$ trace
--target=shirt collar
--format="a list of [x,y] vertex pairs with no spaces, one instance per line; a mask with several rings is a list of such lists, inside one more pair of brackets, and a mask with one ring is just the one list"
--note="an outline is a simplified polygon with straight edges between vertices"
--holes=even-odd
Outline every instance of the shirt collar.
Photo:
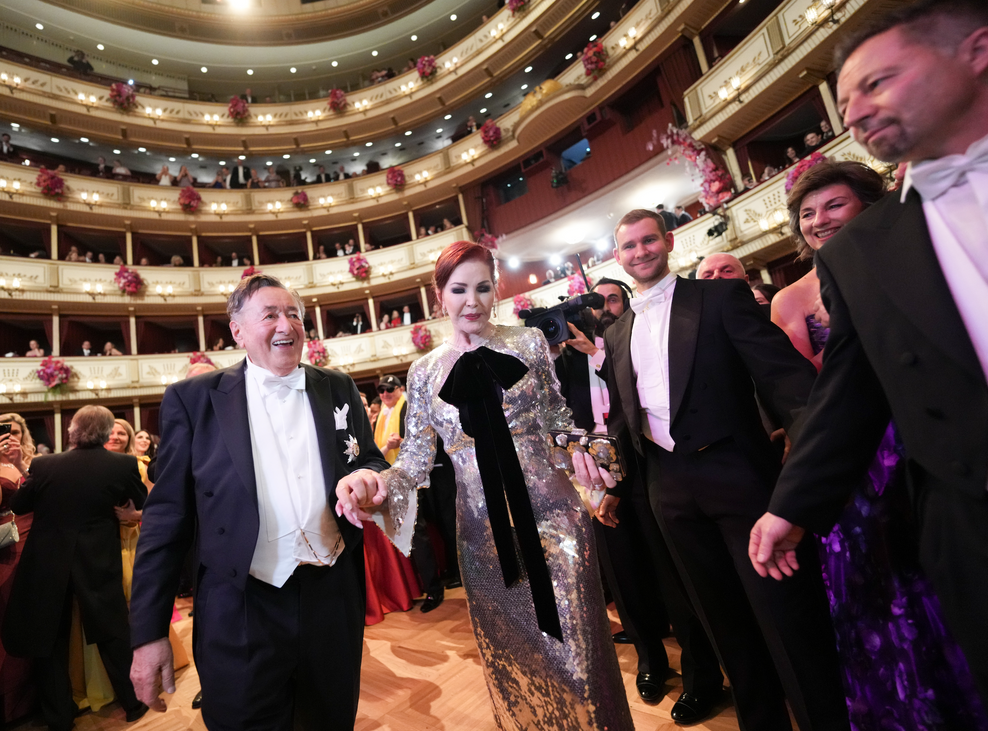
[[[913,168],[937,161],[935,160],[924,160],[922,161],[911,161],[908,165],[903,180],[900,197],[900,202],[905,203],[909,190],[914,187],[913,180]],[[969,146],[962,157],[971,157],[988,154],[988,134]]]

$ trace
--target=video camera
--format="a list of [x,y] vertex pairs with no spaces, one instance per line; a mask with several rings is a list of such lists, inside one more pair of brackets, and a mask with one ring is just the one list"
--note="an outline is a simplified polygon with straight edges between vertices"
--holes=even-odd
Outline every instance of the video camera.
[[542,331],[549,345],[556,345],[573,337],[566,323],[571,322],[589,337],[594,328],[594,317],[590,309],[603,309],[605,302],[603,295],[592,292],[579,295],[548,308],[540,307],[519,311],[519,317],[523,319],[525,327],[536,327]]

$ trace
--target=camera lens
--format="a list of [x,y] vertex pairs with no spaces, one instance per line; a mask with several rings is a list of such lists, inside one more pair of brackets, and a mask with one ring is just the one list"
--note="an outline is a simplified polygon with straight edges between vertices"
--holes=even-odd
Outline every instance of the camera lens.
[[539,324],[539,326],[545,336],[547,341],[551,343],[558,338],[561,332],[559,324],[555,319],[548,319]]

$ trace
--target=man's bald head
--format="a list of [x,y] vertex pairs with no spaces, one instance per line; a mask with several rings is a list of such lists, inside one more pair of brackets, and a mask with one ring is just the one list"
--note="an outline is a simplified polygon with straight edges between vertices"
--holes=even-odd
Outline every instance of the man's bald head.
[[736,279],[748,281],[748,277],[741,261],[736,257],[727,253],[716,253],[705,257],[698,267],[696,275],[696,279]]

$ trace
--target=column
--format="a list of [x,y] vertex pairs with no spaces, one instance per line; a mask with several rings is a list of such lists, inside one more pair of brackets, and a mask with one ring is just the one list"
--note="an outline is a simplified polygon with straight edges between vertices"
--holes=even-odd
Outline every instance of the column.
[[691,37],[702,73],[705,74],[708,72],[710,67],[708,61],[701,39],[698,34]]
[[131,226],[131,221],[125,221],[125,259],[127,266],[134,266],[133,245],[133,238]]
[[325,339],[323,318],[320,305],[316,303],[314,310],[316,320],[317,332],[320,340]]
[[59,260],[58,243],[58,235],[57,214],[52,214],[50,226],[51,255],[51,259],[56,261]]
[[829,85],[826,78],[818,84],[818,88],[823,99],[827,113],[828,119],[836,136],[844,132],[844,128],[840,114],[838,113],[837,106]]
[[724,152],[729,171],[734,179],[736,190],[743,191],[743,175],[735,152],[732,146],[726,148],[725,153]]
[[768,269],[762,266],[759,271],[763,283],[769,284],[773,284],[772,278],[770,273]]
[[194,267],[200,267],[200,262],[198,244],[198,237],[196,228],[194,227],[190,227],[191,231],[192,249],[192,259]]
[[134,417],[134,421],[133,425],[135,432],[142,430],[141,414],[140,407],[140,402],[138,398],[133,400]]
[[417,228],[415,224],[415,219],[414,214],[412,210],[408,210],[408,216],[411,235],[411,240],[417,240]]
[[129,325],[130,331],[131,355],[138,355],[137,331],[136,328],[136,317],[134,308],[129,308]]
[[461,215],[461,219],[464,226],[469,226],[465,204],[465,202],[462,193],[458,189],[457,196],[458,202]]
[[197,307],[198,332],[199,340],[199,351],[205,352],[207,348],[206,344],[204,322],[204,317],[202,307]]
[[303,225],[305,226],[305,230],[308,258],[309,262],[314,260],[314,248],[313,244],[312,233],[308,226],[308,221],[303,221]]
[[378,322],[376,318],[376,312],[373,297],[368,297],[368,303],[370,322],[373,331],[379,331]]
[[59,404],[54,404],[54,453],[60,453],[63,447],[62,440],[62,416]]
[[251,224],[251,231],[252,257],[252,263],[255,267],[259,266],[259,253],[258,240],[256,232]]
[[58,305],[52,305],[51,312],[51,354],[55,356],[56,358],[62,354],[62,339],[59,334],[58,315]]
[[365,237],[363,228],[362,223],[358,220],[357,225],[359,248],[362,253],[366,251]]
[[430,320],[431,312],[431,308],[429,302],[427,290],[425,286],[421,285],[419,289],[422,306],[425,318]]

